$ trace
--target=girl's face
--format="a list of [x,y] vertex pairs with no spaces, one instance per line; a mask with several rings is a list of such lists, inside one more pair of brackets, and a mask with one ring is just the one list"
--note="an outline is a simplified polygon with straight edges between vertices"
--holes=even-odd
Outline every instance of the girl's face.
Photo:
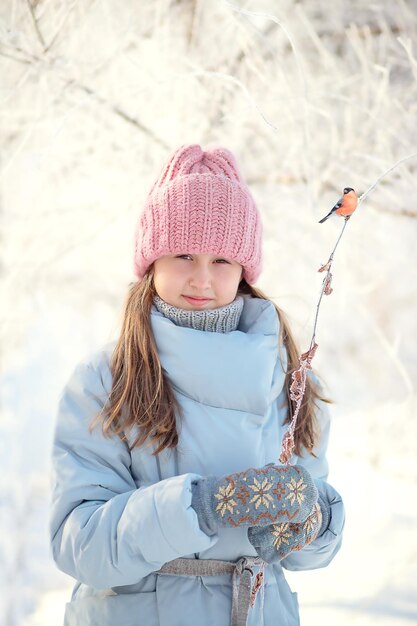
[[235,299],[240,281],[244,270],[241,265],[235,261],[219,256],[204,254],[184,254],[167,255],[155,260],[153,268],[155,289],[160,298],[166,302],[176,307],[188,310],[200,310],[217,308],[229,304]]

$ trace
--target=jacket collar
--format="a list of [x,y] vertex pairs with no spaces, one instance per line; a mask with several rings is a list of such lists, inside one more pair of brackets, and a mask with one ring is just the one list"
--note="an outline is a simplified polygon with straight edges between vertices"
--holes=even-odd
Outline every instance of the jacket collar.
[[278,357],[279,322],[274,305],[269,301],[245,295],[243,308],[238,329],[229,333],[206,332],[186,327],[179,327],[165,317],[153,305],[151,311],[151,323],[161,363],[176,391],[200,403],[214,407],[238,410],[263,415],[271,401],[277,397],[282,389],[285,376],[286,360],[284,347],[280,350],[284,357],[284,364]]

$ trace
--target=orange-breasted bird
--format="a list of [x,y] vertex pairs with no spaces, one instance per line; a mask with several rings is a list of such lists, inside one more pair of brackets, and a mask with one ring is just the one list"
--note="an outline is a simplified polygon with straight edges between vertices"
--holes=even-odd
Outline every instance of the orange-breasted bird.
[[318,222],[323,223],[324,222],[333,215],[338,215],[344,217],[347,221],[350,217],[357,207],[358,202],[358,198],[356,193],[354,189],[349,187],[345,187],[343,191],[343,195],[338,201],[327,215]]

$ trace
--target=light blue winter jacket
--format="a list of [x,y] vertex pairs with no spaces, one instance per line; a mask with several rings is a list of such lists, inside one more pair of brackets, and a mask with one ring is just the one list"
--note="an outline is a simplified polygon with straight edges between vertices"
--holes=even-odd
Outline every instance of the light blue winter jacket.
[[[286,413],[283,388],[285,364],[278,353],[279,322],[272,302],[246,296],[238,330],[228,333],[205,332],[177,326],[152,307],[151,321],[161,362],[171,381],[184,412],[184,418],[179,427],[179,446],[154,457],[150,446],[132,450],[118,438],[104,438],[99,426],[90,433],[87,426],[100,410],[111,389],[109,362],[114,345],[110,344],[77,367],[63,391],[59,406],[53,450],[54,484],[50,527],[53,556],[59,568],[77,580],[71,600],[66,606],[65,626],[226,626],[230,623],[231,575],[187,577],[153,574],[165,563],[179,557],[230,560],[257,553],[247,539],[247,528],[221,528],[216,536],[208,537],[200,530],[196,514],[191,505],[191,481],[199,476],[221,475],[278,461]],[[339,549],[344,520],[343,504],[339,500],[332,505],[331,527],[323,536],[301,551],[291,554],[278,565],[266,566],[264,593],[259,592],[248,619],[249,626],[296,626],[299,622],[296,594],[290,591],[282,569],[303,570],[327,566]],[[325,456],[329,430],[329,418],[326,405],[322,404],[317,412],[322,434],[315,455],[292,460],[307,467],[313,477],[327,479],[328,468]]]

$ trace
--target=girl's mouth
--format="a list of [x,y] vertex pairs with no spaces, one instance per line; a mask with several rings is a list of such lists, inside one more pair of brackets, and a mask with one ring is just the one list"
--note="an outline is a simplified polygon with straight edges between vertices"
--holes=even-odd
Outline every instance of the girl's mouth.
[[195,298],[188,296],[183,296],[189,303],[198,306],[202,306],[210,302],[210,299],[208,298]]

